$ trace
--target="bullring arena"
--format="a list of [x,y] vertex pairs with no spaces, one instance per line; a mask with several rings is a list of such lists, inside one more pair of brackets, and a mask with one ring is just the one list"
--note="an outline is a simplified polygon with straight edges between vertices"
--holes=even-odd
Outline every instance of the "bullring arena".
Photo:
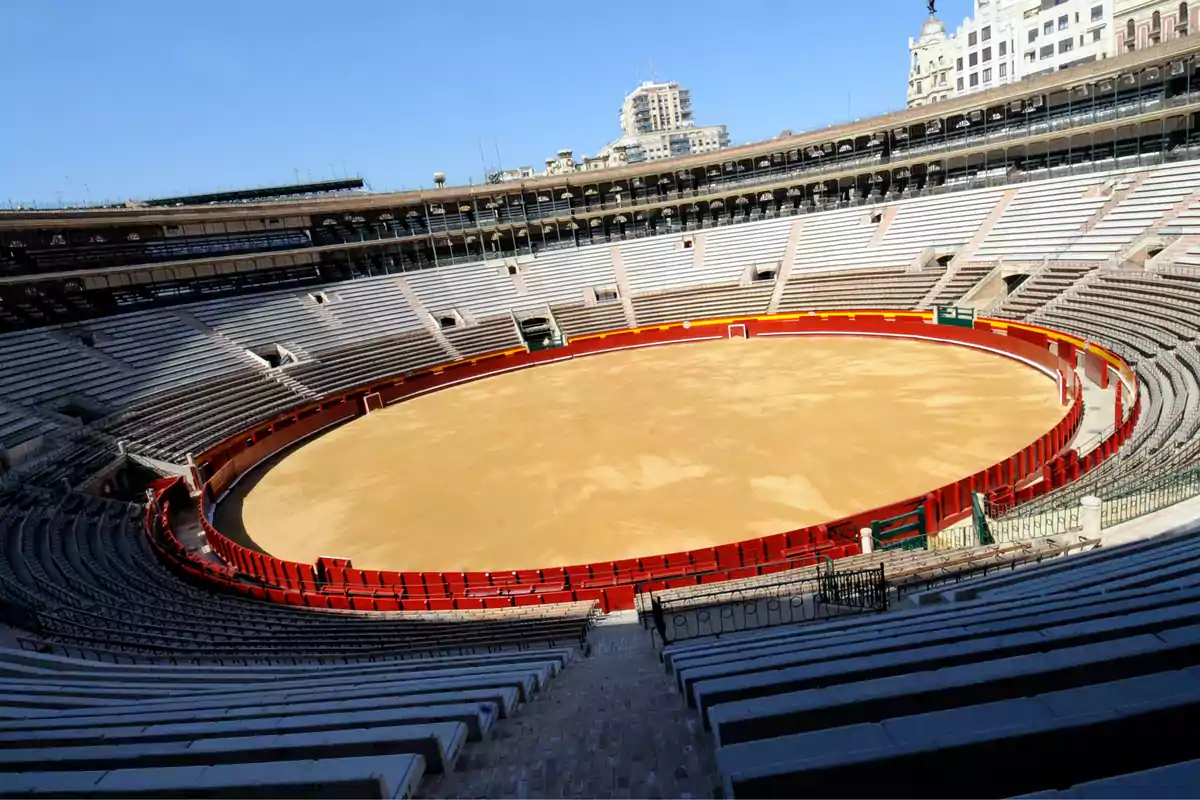
[[1048,377],[1001,355],[919,341],[846,337],[742,339],[620,351],[499,375],[415,398],[359,419],[303,445],[239,487],[218,513],[218,530],[233,530],[240,510],[246,534],[258,547],[281,558],[312,563],[321,555],[347,556],[360,568],[499,570],[622,559],[713,546],[815,524],[920,494],[984,468],[1033,442],[1063,416],[1056,387]]
[[[1200,786],[1200,582],[1200,49],[1195,36],[1151,37],[1200,25],[1199,7],[1155,2],[1153,23],[1128,20],[1112,56],[938,103],[711,153],[473,185],[379,193],[345,180],[113,204],[0,211],[0,797],[1194,797]],[[1033,32],[1071,24],[1067,4],[1025,10]]]

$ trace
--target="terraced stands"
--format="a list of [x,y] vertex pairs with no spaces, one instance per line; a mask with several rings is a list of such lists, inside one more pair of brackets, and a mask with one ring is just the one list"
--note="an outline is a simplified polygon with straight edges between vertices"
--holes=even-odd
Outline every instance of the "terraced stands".
[[185,452],[195,452],[212,445],[265,418],[301,403],[305,398],[267,375],[250,368],[226,373],[220,377],[155,395],[126,405],[120,415],[108,421],[105,426],[113,436],[133,442],[147,454],[177,463],[183,462]]
[[1176,205],[1191,195],[1200,179],[1200,164],[1185,162],[1166,165],[1148,172],[1142,182],[1089,230],[1072,243],[1061,257],[1076,260],[1104,260],[1119,253],[1123,248],[1155,225]]
[[953,274],[946,283],[928,304],[931,307],[953,305],[962,298],[991,272],[994,267],[990,264],[973,262],[960,267],[956,267]]
[[467,357],[507,349],[523,347],[523,343],[517,333],[515,324],[511,317],[503,317],[471,326],[443,331],[446,337],[462,357]]
[[851,309],[912,308],[926,295],[942,275],[942,270],[907,271],[896,269],[872,269],[829,273],[794,273],[784,289],[778,309],[780,313],[841,308]]
[[258,796],[412,796],[423,774],[452,770],[465,744],[486,738],[496,721],[513,716],[572,661],[590,623],[594,604],[435,614],[323,613],[218,594],[189,585],[161,566],[140,524],[139,508],[73,494],[56,506],[46,505],[40,494],[23,493],[0,500],[0,593],[9,623],[25,614],[26,631],[17,632],[22,650],[0,647],[0,795],[107,796],[170,792],[201,794],[219,789]]
[[43,418],[34,416],[15,406],[0,404],[0,448],[14,448],[32,439],[56,432],[59,426]]
[[[1014,199],[975,253],[975,258],[982,261],[1002,260],[1006,262],[1039,261],[1066,252],[1084,231],[1084,226],[1110,199],[1114,193],[1121,190],[1134,179],[1121,173],[1099,173],[1083,176],[1036,183],[1021,187]],[[1073,259],[1084,260],[1089,257],[1086,253]]]
[[[727,796],[893,796],[899,784],[915,796],[1002,796],[1062,788],[1198,758],[1200,743],[1178,735],[1167,725],[1200,709],[1200,599],[1200,533],[1099,550],[958,584],[953,591],[960,601],[883,614],[760,630],[673,644],[663,650],[665,664],[713,732]],[[1019,750],[1023,757],[996,772],[996,757]]]
[[994,312],[994,316],[1018,320],[1024,319],[1049,301],[1063,292],[1085,275],[1096,268],[1094,264],[1066,264],[1048,263],[1035,271],[1014,291],[1006,297]]
[[240,298],[226,298],[188,307],[189,313],[223,335],[245,348],[254,349],[277,343],[298,343],[305,348],[317,348],[333,345],[339,338],[331,317],[322,313],[322,309],[308,293],[285,291]]
[[288,376],[317,393],[323,395],[369,383],[373,380],[414,371],[448,360],[448,354],[429,333],[421,331],[382,339],[370,339],[353,344],[314,353],[314,360],[286,369]]
[[[840,220],[841,226],[852,238],[844,242],[824,236],[803,238],[797,254],[794,270],[814,270],[851,269],[864,265],[882,268],[907,268],[926,250],[948,252],[967,243],[999,200],[1002,192],[995,190],[984,190],[959,197],[952,195],[917,199],[895,206],[894,218],[887,217],[888,206],[857,210],[859,217],[866,217],[866,221],[848,216]],[[869,218],[883,214],[883,220],[878,224]],[[880,225],[886,226],[882,236],[876,236]]]
[[[634,294],[661,291],[686,285],[734,283],[739,279],[746,264],[730,266],[723,271],[697,271],[694,267],[696,256],[694,249],[697,240],[693,237],[693,248],[684,247],[684,237],[667,237],[654,237],[646,240],[623,243],[618,248],[627,277],[630,292]],[[736,232],[750,226],[736,226],[730,230]],[[786,239],[786,233],[781,230],[779,235]]]
[[622,329],[627,326],[623,304],[612,301],[590,307],[568,306],[553,306],[551,310],[560,328],[568,338]]
[[645,295],[635,298],[633,305],[639,325],[661,324],[673,321],[712,318],[740,314],[766,313],[774,287],[773,282],[759,285],[716,287],[667,292],[655,295]]

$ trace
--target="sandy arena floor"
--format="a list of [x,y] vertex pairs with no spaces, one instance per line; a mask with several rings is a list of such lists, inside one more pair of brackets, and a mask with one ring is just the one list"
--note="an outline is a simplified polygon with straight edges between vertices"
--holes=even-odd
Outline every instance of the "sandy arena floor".
[[1062,415],[1052,380],[1010,359],[957,347],[902,340],[806,337],[696,343],[613,353],[492,377],[395,405],[320,436],[243,481],[218,512],[218,526],[282,558],[312,563],[321,554],[351,557],[356,567],[404,570],[498,570],[572,564],[672,552],[785,531],[912,496],[976,471],[1014,453],[1051,427]]

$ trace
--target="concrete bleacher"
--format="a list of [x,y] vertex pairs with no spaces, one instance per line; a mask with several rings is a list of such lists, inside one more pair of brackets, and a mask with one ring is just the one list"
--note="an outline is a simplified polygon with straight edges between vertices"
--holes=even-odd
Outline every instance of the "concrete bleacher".
[[1016,196],[975,253],[976,260],[1015,262],[1036,261],[1065,252],[1082,234],[1086,223],[1110,200],[1114,192],[1120,192],[1132,178],[1120,173],[1097,173],[1088,175],[1029,184],[1018,189]]
[[855,270],[833,273],[815,272],[794,273],[784,287],[778,309],[779,313],[800,311],[838,309],[869,309],[912,308],[933,288],[945,269],[931,269],[912,271],[892,268]]
[[[956,584],[945,596],[954,600],[892,612],[689,640],[664,648],[664,662],[712,732],[727,796],[892,796],[898,784],[916,796],[978,796],[981,771],[1001,753],[1019,751],[1024,755],[1000,775],[986,772],[989,797],[1054,790],[1198,758],[1200,745],[1162,725],[1164,720],[1183,719],[1200,707],[1200,592],[1200,532],[1098,550]],[[1073,743],[1035,757],[1049,741]],[[1140,740],[1134,747],[1128,738],[1135,729]]]
[[321,612],[213,593],[182,581],[155,558],[135,507],[76,494],[51,507],[34,493],[0,497],[0,597],[8,608],[23,608],[33,622],[5,638],[21,646],[0,646],[0,795],[56,796],[199,795],[219,790],[237,796],[414,796],[423,775],[452,771],[465,746],[488,739],[493,726],[531,702],[575,659],[594,614],[594,603],[472,611],[371,613]]

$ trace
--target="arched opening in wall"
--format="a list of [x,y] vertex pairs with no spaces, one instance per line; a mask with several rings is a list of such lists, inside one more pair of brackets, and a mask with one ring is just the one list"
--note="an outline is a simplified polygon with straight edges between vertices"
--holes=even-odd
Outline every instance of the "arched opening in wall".
[[1011,293],[1017,289],[1030,276],[1023,274],[1017,274],[1005,276],[1003,279],[1005,283],[1007,293]]
[[936,264],[940,267],[946,267],[950,264],[954,257],[954,254],[944,254],[936,258]]
[[608,288],[594,288],[595,299],[597,304],[611,303],[619,301],[619,295],[616,288],[606,287]]
[[756,265],[751,274],[751,281],[756,283],[761,282],[772,282],[776,280],[778,273],[777,269],[775,265]]
[[260,358],[267,362],[270,368],[279,368],[284,362],[284,357],[277,347],[272,346],[267,348],[261,348],[252,352]]

